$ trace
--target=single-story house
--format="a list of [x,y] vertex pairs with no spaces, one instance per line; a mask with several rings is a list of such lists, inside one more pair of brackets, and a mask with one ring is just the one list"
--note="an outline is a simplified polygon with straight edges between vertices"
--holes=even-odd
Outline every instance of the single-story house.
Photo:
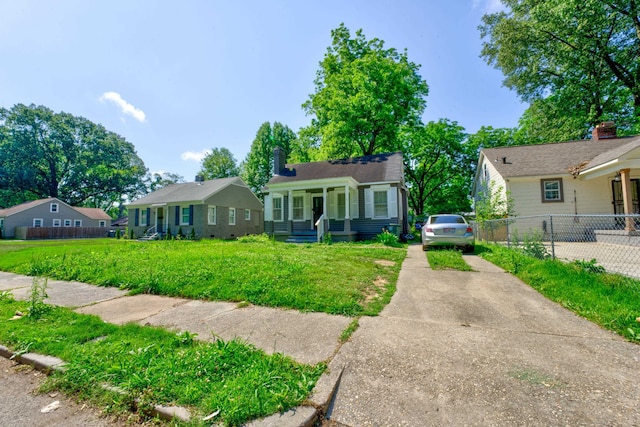
[[[618,137],[614,122],[604,122],[593,129],[592,139],[548,144],[515,146],[483,149],[480,153],[473,188],[474,199],[477,201],[486,196],[490,187],[501,192],[504,199],[508,193],[514,205],[515,215],[522,216],[553,214],[577,215],[582,214],[638,214],[640,197],[640,136]],[[629,217],[625,222],[624,229],[629,232],[635,232],[635,222]]]
[[[0,210],[0,229],[3,237],[10,238],[53,238],[76,237],[94,237],[106,235],[107,228],[112,218],[100,208],[85,208],[73,207],[55,197],[51,197],[27,202],[8,208]],[[90,231],[86,230],[79,234],[79,230],[63,230],[72,228],[97,228],[104,229],[103,233],[99,230]],[[46,230],[29,230],[34,228],[47,229],[47,234],[41,234]]]
[[286,164],[286,152],[277,147],[274,151],[274,175],[263,189],[265,204],[265,231],[280,240],[297,241],[316,241],[322,239],[325,233],[329,233],[334,241],[370,240],[385,229],[403,235],[408,232],[407,201],[407,190],[404,179],[403,157],[401,152],[371,155],[346,159],[294,164]]
[[251,234],[260,234],[264,232],[263,219],[263,205],[240,177],[232,177],[203,181],[198,176],[196,182],[173,184],[160,189],[128,204],[128,226],[136,237],[157,233],[158,237],[162,237],[166,232],[174,236],[181,232],[185,237],[194,234],[199,238],[213,238],[228,239]]

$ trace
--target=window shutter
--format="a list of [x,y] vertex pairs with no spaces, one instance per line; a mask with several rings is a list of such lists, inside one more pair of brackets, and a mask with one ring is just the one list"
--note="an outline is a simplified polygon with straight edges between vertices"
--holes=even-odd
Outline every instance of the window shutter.
[[267,221],[272,221],[273,219],[272,204],[272,199],[270,194],[266,194],[264,200],[264,220]]
[[373,218],[373,193],[371,189],[370,188],[366,188],[365,190],[364,188],[365,206],[365,218]]
[[309,193],[305,193],[303,199],[303,203],[304,209],[303,207],[304,215],[304,219],[306,220],[310,220],[312,219],[311,212],[311,194]]
[[398,192],[396,187],[390,187],[387,192],[387,210],[389,218],[393,218],[398,217]]
[[350,219],[358,219],[360,215],[359,214],[358,190],[350,189]]
[[180,217],[181,213],[180,210],[180,206],[175,206],[175,224],[176,226],[180,225]]
[[151,214],[151,210],[152,209],[148,208],[146,210],[146,224],[144,225],[150,225],[151,221],[150,222]]
[[194,207],[194,205],[190,205],[189,208],[189,225],[193,225]]
[[139,209],[136,208],[134,211],[134,225],[137,226],[139,225]]

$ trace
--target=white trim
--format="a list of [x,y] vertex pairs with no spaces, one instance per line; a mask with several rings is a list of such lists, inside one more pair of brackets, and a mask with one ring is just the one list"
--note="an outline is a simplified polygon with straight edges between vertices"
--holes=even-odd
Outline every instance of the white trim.
[[[191,215],[190,209],[190,205],[185,206],[181,205],[179,207],[180,219],[180,226],[187,225],[189,225],[189,219]],[[184,209],[186,209],[188,213],[187,214],[187,220],[188,221],[184,222]]]
[[[284,196],[280,194],[274,194],[271,196],[272,214],[272,221],[277,222],[283,222],[284,220]],[[276,215],[274,213],[276,209],[275,207],[276,203],[275,204],[276,200],[280,200],[280,206],[278,209],[280,212],[280,219],[276,219]]]
[[[59,203],[55,202],[51,202],[50,205],[50,213],[59,213],[60,211],[60,207]],[[54,205],[56,209],[54,210],[53,211]]]
[[235,226],[236,224],[236,208],[232,207],[229,207],[228,215],[228,219],[229,225],[231,225]]
[[99,224],[98,226],[102,228],[106,228],[106,220],[99,220]]
[[251,221],[251,210],[249,209],[244,209],[244,217],[245,221]]
[[[217,209],[216,205],[207,205],[207,224],[210,225],[216,225],[217,221]],[[210,215],[212,208],[213,210],[213,221],[211,221]]]
[[70,219],[64,219],[63,223],[63,227],[71,227],[72,225],[72,220]]
[[54,218],[52,223],[53,227],[61,227],[61,219],[57,218]]
[[43,218],[33,218],[32,226],[35,227],[43,227],[44,225],[44,223]]
[[73,224],[74,227],[82,227],[82,220],[80,219],[74,219]]

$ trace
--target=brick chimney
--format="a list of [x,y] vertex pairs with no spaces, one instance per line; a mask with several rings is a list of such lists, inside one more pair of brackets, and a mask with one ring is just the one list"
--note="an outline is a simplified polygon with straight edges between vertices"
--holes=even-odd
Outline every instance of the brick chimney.
[[610,139],[617,138],[617,131],[615,123],[611,121],[603,122],[595,126],[592,132],[592,139],[597,140]]
[[283,169],[285,169],[287,154],[285,150],[280,147],[274,147],[274,169],[273,171],[274,175],[280,175]]

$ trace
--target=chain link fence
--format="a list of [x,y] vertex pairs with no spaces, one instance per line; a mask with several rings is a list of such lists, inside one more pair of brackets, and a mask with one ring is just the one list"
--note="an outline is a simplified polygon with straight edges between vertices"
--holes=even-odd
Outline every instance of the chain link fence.
[[552,258],[567,261],[583,261],[590,262],[594,259],[596,264],[603,267],[607,272],[620,274],[637,279],[640,278],[640,215],[557,215],[524,216],[485,221],[476,225],[476,239],[511,246],[518,246],[527,241],[534,241],[542,243]]

